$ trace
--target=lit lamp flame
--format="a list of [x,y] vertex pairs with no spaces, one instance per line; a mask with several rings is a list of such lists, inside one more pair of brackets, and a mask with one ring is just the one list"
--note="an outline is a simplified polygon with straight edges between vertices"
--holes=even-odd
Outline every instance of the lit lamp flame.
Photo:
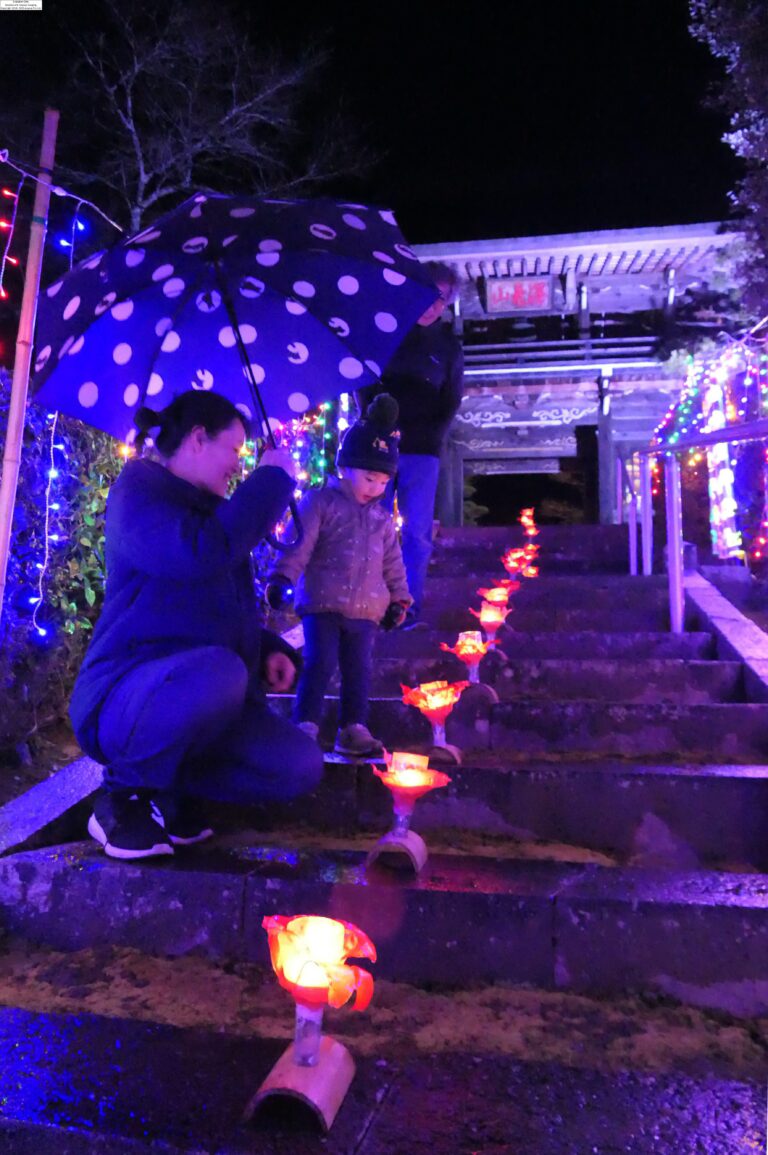
[[419,709],[432,725],[435,746],[446,746],[445,721],[465,688],[469,685],[468,681],[452,683],[442,680],[429,683],[424,683],[412,689],[401,684],[403,695],[403,702],[407,705],[412,705]]
[[296,916],[272,915],[263,919],[262,926],[267,931],[272,965],[280,985],[292,995],[296,1003],[296,1029],[294,1041],[294,1061],[300,1066],[313,1066],[317,1064],[322,1034],[322,1015],[325,1006],[341,1007],[355,995],[354,1010],[362,1011],[369,1005],[373,992],[373,979],[369,971],[346,963],[349,956],[376,960],[376,950],[369,938],[353,924],[319,916]]
[[504,623],[511,610],[501,605],[491,603],[483,600],[480,612],[470,608],[470,612],[479,619],[482,626],[489,638],[495,639],[495,635],[497,631]]
[[532,537],[538,535],[539,531],[535,524],[534,517],[534,508],[522,509],[519,519],[526,535]]
[[373,767],[374,772],[392,792],[394,802],[395,824],[393,833],[400,835],[407,833],[417,799],[434,789],[442,787],[450,783],[451,779],[444,773],[430,769],[428,765],[428,757],[405,752],[396,751],[389,756],[385,751],[386,771]]
[[488,589],[481,588],[476,591],[483,600],[492,604],[506,606],[511,593],[510,586],[517,583],[511,583],[507,582]]
[[495,637],[484,640],[481,631],[465,631],[458,635],[456,647],[451,647],[444,643],[439,644],[442,650],[453,653],[467,666],[469,682],[473,684],[479,683],[479,663],[491,647],[497,644]]

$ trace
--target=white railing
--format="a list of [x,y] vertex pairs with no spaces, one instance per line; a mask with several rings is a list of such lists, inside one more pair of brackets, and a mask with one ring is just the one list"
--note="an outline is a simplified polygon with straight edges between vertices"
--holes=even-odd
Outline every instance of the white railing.
[[[669,588],[670,624],[672,633],[682,633],[684,626],[684,555],[681,487],[679,453],[720,444],[730,444],[752,441],[768,441],[768,420],[761,419],[728,429],[699,433],[656,450],[649,450],[636,454],[640,461],[641,475],[644,575],[652,571],[645,566],[646,542],[650,543],[652,528],[650,500],[645,501],[645,487],[647,474],[648,495],[650,499],[650,457],[664,457],[667,534],[667,565]],[[630,541],[630,569],[633,548]]]

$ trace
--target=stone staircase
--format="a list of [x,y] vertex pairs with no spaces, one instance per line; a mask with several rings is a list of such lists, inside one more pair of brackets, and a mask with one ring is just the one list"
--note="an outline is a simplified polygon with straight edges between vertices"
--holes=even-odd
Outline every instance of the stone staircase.
[[[722,661],[711,625],[691,602],[684,636],[669,634],[665,579],[625,577],[625,532],[619,527],[550,527],[541,532],[541,578],[523,583],[497,652],[485,658],[480,673],[500,697],[493,706],[468,692],[448,720],[448,740],[463,747],[463,766],[449,769],[451,785],[420,800],[414,824],[431,846],[427,868],[415,879],[365,865],[366,850],[391,821],[391,798],[368,766],[328,757],[326,780],[316,795],[286,807],[215,813],[224,832],[216,843],[153,865],[115,864],[77,839],[86,809],[71,811],[72,842],[17,851],[0,860],[0,908],[6,930],[53,952],[130,950],[182,960],[201,953],[213,965],[268,968],[262,917],[268,913],[324,913],[358,922],[378,945],[377,981],[415,985],[450,1018],[450,994],[492,983],[501,1001],[525,987],[567,999],[639,998],[637,1014],[651,1001],[697,1007],[734,1030],[768,1014],[768,877],[767,800],[768,703],[747,698],[743,663],[731,649]],[[540,1155],[616,1152],[734,1154],[764,1140],[764,1078],[718,1078],[704,1065],[691,1074],[578,1070],[575,1053],[551,1064],[473,1050],[391,1059],[387,1025],[380,1026],[381,1058],[366,1063],[328,1141],[284,1130],[256,1132],[236,1126],[234,1101],[242,1102],[243,1064],[265,1073],[279,1049],[271,1037],[243,1040],[100,1017],[35,1014],[20,1007],[0,1017],[0,1030],[68,1103],[64,1111],[36,1111],[15,1091],[0,1109],[1,1152],[305,1152],[529,1152]],[[504,575],[499,556],[518,531],[463,529],[440,535],[428,587],[428,630],[380,635],[370,725],[390,749],[430,747],[430,726],[401,700],[399,684],[464,676],[464,666],[438,646],[477,624],[466,607],[480,605],[475,590]],[[172,1103],[153,1090],[141,1125],[124,1086],[142,1087],[136,1068],[154,1049],[161,1058],[149,1064],[162,1083],[175,1062],[192,1089]],[[36,1037],[74,1069],[73,1053],[114,1056],[116,1040],[125,1039],[124,1084],[92,1063],[78,1073],[76,1092],[66,1100],[60,1071],[36,1051]],[[321,734],[329,742],[336,728],[336,699],[329,697]],[[226,1074],[227,1094],[212,1089],[218,1064]],[[292,700],[284,695],[274,706],[289,712]]]

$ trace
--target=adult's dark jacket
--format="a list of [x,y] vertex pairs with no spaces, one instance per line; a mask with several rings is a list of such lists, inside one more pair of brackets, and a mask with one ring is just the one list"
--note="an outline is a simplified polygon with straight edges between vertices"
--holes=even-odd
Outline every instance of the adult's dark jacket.
[[97,741],[98,713],[105,699],[120,678],[141,663],[198,647],[215,645],[232,649],[242,658],[256,682],[260,665],[262,632],[266,649],[292,650],[262,628],[260,611],[254,594],[249,553],[274,526],[291,499],[294,483],[283,469],[271,466],[256,469],[227,501],[175,476],[159,462],[142,459],[128,462],[111,489],[107,502],[105,531],[107,579],[104,605],[78,676],[69,710],[78,740],[90,755],[101,758]]
[[436,322],[428,326],[415,325],[402,342],[382,377],[382,387],[372,387],[361,392],[361,400],[367,405],[376,393],[383,390],[395,397],[399,406],[400,453],[441,456],[450,425],[462,401],[463,385],[463,352],[461,343],[448,324]]

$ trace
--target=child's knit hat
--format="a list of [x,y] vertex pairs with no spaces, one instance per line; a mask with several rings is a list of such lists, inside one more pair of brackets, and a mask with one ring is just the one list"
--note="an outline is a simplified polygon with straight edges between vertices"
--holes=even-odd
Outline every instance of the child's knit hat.
[[337,465],[345,467],[384,473],[392,477],[397,473],[398,465],[400,431],[395,428],[399,414],[399,407],[396,400],[389,394],[383,393],[376,396],[367,409],[364,417],[353,424],[345,434],[337,455]]

